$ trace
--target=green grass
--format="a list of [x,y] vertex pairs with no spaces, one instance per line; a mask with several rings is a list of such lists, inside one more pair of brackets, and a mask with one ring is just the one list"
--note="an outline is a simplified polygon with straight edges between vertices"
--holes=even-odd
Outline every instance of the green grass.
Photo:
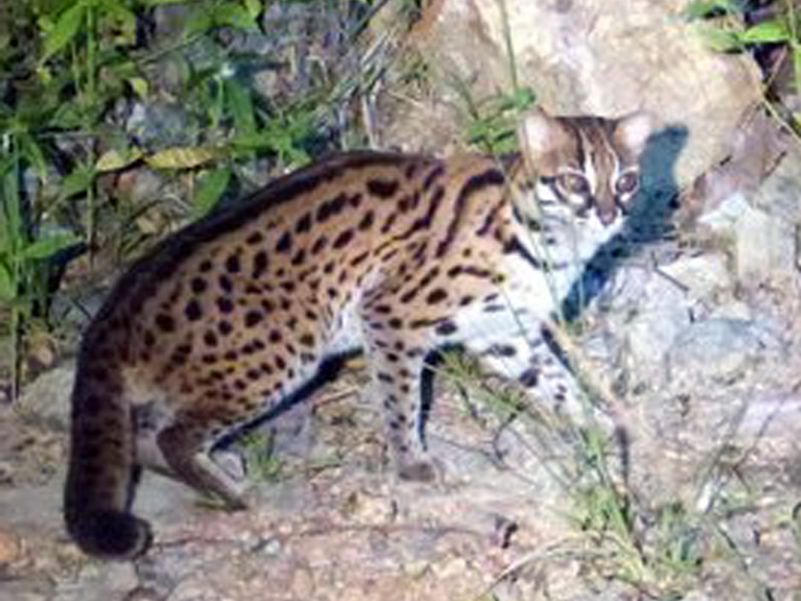
[[258,431],[252,431],[241,437],[238,442],[242,447],[248,469],[248,478],[258,482],[274,482],[283,475],[284,463],[275,453],[275,443],[273,435]]

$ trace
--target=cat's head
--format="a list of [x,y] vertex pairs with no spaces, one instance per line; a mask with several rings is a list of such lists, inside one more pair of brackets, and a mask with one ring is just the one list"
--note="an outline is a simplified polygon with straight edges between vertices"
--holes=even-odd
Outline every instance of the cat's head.
[[653,130],[653,118],[646,112],[635,112],[616,119],[583,116],[579,117],[552,117],[539,108],[525,117],[521,124],[519,134],[524,157],[531,173],[536,175],[536,194],[543,213],[566,211],[579,222],[594,221],[604,228],[616,229],[621,223],[640,187],[640,157]]

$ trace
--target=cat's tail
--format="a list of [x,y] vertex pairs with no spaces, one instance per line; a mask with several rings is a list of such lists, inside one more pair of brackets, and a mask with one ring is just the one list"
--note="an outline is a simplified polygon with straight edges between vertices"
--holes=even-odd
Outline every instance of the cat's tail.
[[135,430],[131,409],[123,394],[123,388],[112,370],[80,362],[72,396],[71,441],[68,473],[65,486],[64,513],[67,531],[85,553],[107,559],[131,559],[143,553],[151,543],[151,532],[147,523],[133,515],[129,510],[139,471],[135,461]]

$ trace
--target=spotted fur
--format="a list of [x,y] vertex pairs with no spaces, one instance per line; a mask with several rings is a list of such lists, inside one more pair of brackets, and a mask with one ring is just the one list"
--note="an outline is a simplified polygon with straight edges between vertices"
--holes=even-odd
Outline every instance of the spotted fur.
[[243,507],[240,485],[207,455],[218,439],[264,413],[310,380],[326,358],[355,348],[365,351],[384,418],[390,455],[401,477],[426,480],[434,476],[423,445],[419,383],[428,353],[444,345],[460,344],[529,389],[552,388],[559,399],[569,394],[569,376],[543,345],[539,326],[565,294],[586,260],[617,231],[637,181],[619,182],[635,173],[648,129],[639,115],[616,121],[593,118],[553,118],[537,111],[524,122],[525,160],[515,156],[502,163],[491,157],[471,155],[444,159],[360,151],[333,156],[280,179],[245,200],[171,236],[124,274],[83,336],[73,397],[72,440],[65,500],[67,530],[86,553],[109,558],[131,558],[145,551],[150,540],[149,526],[129,511],[140,467],[163,471],[202,491],[214,493],[234,507]]

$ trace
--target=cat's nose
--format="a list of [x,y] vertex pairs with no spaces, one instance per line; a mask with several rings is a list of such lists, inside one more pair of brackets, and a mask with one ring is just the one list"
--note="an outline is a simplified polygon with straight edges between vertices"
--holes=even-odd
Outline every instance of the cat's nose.
[[598,211],[598,217],[601,223],[606,227],[612,224],[615,220],[617,216],[617,207],[611,207],[613,208]]

